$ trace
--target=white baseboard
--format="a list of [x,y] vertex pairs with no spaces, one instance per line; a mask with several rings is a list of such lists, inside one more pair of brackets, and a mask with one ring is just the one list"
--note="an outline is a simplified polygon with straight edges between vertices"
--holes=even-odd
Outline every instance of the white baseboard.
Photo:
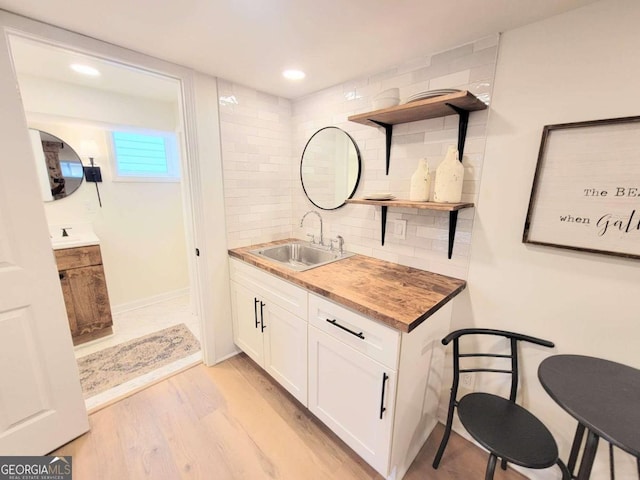
[[190,290],[189,286],[184,288],[144,298],[118,305],[112,305],[111,308],[112,314],[117,315],[126,312],[169,300],[186,295],[190,294]]
[[240,351],[242,350],[236,349],[235,351],[227,355],[222,357],[223,358],[216,359],[214,365],[216,365],[237,355],[242,352]]

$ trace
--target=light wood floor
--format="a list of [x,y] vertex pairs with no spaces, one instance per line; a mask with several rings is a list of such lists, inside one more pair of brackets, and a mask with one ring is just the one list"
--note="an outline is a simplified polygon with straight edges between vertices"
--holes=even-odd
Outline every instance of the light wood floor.
[[[348,480],[383,479],[247,357],[241,354],[213,367],[197,366],[174,376],[95,413],[90,416],[91,431],[51,454],[73,456],[74,480],[124,479],[137,480],[145,479],[164,480],[193,479],[219,480],[234,479]],[[439,425],[426,443],[407,475],[405,480],[483,479],[487,457],[485,453],[454,433],[438,470],[432,470],[431,463],[441,437],[443,427]],[[495,478],[501,480],[526,478],[513,471],[504,472],[498,469]]]

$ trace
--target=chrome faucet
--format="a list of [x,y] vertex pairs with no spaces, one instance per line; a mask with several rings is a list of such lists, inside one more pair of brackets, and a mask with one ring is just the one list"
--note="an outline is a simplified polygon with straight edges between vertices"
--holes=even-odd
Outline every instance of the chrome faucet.
[[333,249],[333,245],[335,241],[336,242],[338,243],[338,250],[340,255],[342,256],[344,252],[343,245],[344,247],[344,239],[341,235],[337,235],[335,239],[330,239],[331,245],[331,249]]
[[[313,213],[318,216],[320,223],[320,235],[319,244],[323,246],[324,246],[323,233],[323,221],[321,215],[316,211],[311,210],[311,211],[306,212],[303,216],[300,222],[300,227],[302,228],[305,218],[311,213]],[[310,235],[312,239],[312,243],[315,243],[315,237],[312,235]]]

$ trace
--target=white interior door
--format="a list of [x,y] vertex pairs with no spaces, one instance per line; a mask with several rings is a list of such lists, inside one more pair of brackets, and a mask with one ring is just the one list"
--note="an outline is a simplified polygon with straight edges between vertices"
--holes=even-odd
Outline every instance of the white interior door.
[[0,43],[0,103],[2,110],[0,117],[0,233],[0,455],[43,455],[90,429],[84,404],[60,285],[52,251],[25,119],[11,63],[6,37],[3,33]]

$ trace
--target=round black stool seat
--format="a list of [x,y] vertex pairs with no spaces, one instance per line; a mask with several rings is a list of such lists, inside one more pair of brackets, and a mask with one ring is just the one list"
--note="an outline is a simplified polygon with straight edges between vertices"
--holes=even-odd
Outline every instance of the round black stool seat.
[[477,442],[499,458],[524,467],[539,469],[550,467],[558,462],[558,450],[556,442],[545,425],[526,409],[504,398],[489,393],[472,393],[461,398],[458,404],[458,415],[465,428]]

